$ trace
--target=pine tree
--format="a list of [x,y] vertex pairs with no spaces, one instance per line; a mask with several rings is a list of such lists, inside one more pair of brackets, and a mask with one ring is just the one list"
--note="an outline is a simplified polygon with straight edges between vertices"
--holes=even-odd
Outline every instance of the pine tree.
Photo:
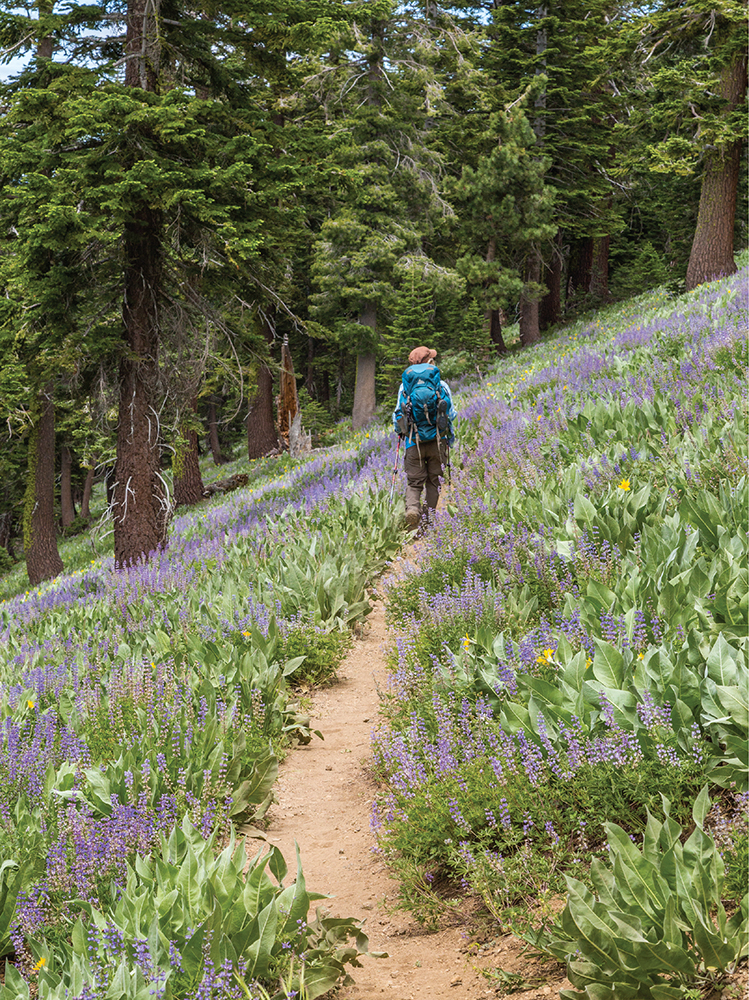
[[412,348],[423,344],[433,345],[435,341],[434,332],[434,316],[435,298],[434,291],[423,270],[414,262],[402,284],[391,308],[391,319],[380,339],[380,362],[378,368],[377,384],[381,398],[386,399],[396,394],[402,372],[407,363],[407,356]]
[[[0,381],[10,391],[2,393],[8,419],[29,416],[28,456],[23,518],[24,553],[29,581],[33,585],[58,574],[64,569],[57,547],[54,511],[55,455],[55,398],[60,374],[75,367],[81,339],[73,319],[90,275],[84,259],[93,237],[69,187],[55,146],[60,132],[49,128],[49,109],[59,105],[64,85],[60,69],[51,59],[55,42],[50,28],[51,4],[41,3],[33,32],[24,34],[14,48],[27,48],[31,62],[20,80],[4,86],[6,111],[0,125],[4,134],[0,154],[3,193],[0,215],[7,241],[0,259],[0,280],[4,293],[0,336],[3,342]],[[20,377],[32,398],[25,403],[13,389]]]
[[[413,40],[414,17],[410,8],[398,9],[394,3],[381,1],[360,6],[367,19],[355,25],[347,36],[342,35],[333,60],[333,72],[325,79],[326,93],[321,102],[337,126],[336,147],[330,157],[342,171],[345,187],[339,190],[328,219],[321,225],[312,271],[315,290],[310,302],[313,318],[346,350],[356,354],[356,377],[352,420],[356,428],[371,420],[376,406],[375,381],[377,352],[400,279],[409,259],[424,254],[423,242],[432,216],[449,210],[439,191],[440,162],[425,140],[427,100],[433,76],[406,46]],[[329,92],[334,88],[347,96],[343,103],[334,101]]]
[[644,99],[632,118],[633,130],[644,129],[652,138],[647,150],[651,170],[672,175],[701,174],[701,188],[696,226],[686,276],[686,289],[735,271],[733,240],[742,149],[746,140],[747,39],[747,15],[745,5],[730,3],[716,7],[698,0],[676,7],[667,2],[649,12],[634,25],[631,37],[637,39],[635,52],[645,65]]
[[[92,274],[66,321],[73,338],[87,328],[82,318],[110,312],[118,297],[122,305],[121,338],[110,338],[106,346],[118,357],[120,406],[116,471],[112,493],[116,559],[121,566],[141,560],[165,541],[169,502],[160,469],[161,450],[169,431],[159,423],[164,399],[171,398],[174,414],[187,411],[196,395],[196,385],[166,386],[161,361],[184,334],[193,336],[203,316],[228,333],[249,288],[266,288],[273,269],[261,266],[266,257],[280,263],[285,239],[299,220],[283,201],[300,183],[272,153],[277,125],[268,106],[266,81],[252,67],[273,55],[274,26],[282,26],[282,45],[290,37],[281,12],[268,16],[258,3],[248,2],[208,17],[208,9],[184,9],[168,0],[155,4],[133,0],[125,12],[125,44],[109,33],[121,9],[87,8],[73,12],[93,36],[104,20],[109,27],[99,46],[89,45],[92,66],[52,64],[53,85],[42,90],[28,75],[11,98],[2,151],[11,204],[25,204],[38,188],[51,205],[63,205],[71,223],[89,239],[85,255]],[[61,295],[59,270],[46,273],[42,306],[27,273],[18,284],[20,298],[36,301],[42,345],[50,350],[54,303],[68,301]],[[315,30],[315,18],[322,8],[338,10],[337,3],[312,5],[288,1],[283,12],[293,12],[298,41]],[[46,159],[55,164],[44,184],[38,180],[38,164]],[[86,343],[84,349],[101,356],[103,345]],[[220,64],[216,52],[232,54]]]
[[492,317],[497,323],[499,310],[522,298],[537,301],[541,290],[540,275],[528,275],[526,260],[535,254],[537,246],[554,235],[556,228],[552,221],[553,191],[544,183],[549,161],[537,155],[535,138],[523,111],[517,106],[509,112],[499,112],[491,117],[489,129],[494,133],[494,145],[489,153],[479,157],[475,168],[466,165],[456,186],[456,202],[460,207],[469,251],[462,256],[457,265],[470,284],[481,289],[489,321],[490,336],[498,350],[503,351],[504,344],[497,329],[492,330]]
[[[544,322],[557,322],[561,305],[561,246],[570,245],[573,253],[572,265],[578,264],[571,283],[577,293],[607,295],[608,246],[611,235],[622,227],[614,188],[608,176],[615,152],[611,129],[619,111],[619,102],[609,83],[606,62],[598,44],[602,36],[615,32],[616,17],[607,0],[581,4],[578,0],[564,0],[556,5],[492,4],[488,31],[491,43],[486,50],[485,68],[496,84],[498,98],[508,104],[536,80],[543,79],[544,85],[535,92],[533,109],[527,111],[538,141],[538,153],[549,160],[544,182],[555,191],[553,222],[559,235],[555,242],[547,237],[530,250],[526,258],[526,282],[531,288],[540,281],[548,290]],[[537,294],[523,297],[534,310]]]

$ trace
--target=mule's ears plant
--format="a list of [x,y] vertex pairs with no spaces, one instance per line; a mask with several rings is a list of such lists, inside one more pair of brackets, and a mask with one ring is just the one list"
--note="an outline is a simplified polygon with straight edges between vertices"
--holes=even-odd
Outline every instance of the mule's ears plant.
[[554,925],[544,931],[533,943],[567,964],[567,975],[576,990],[562,990],[559,995],[566,1000],[680,1000],[686,988],[717,983],[748,953],[749,893],[744,898],[739,909],[729,918],[721,900],[724,864],[713,840],[703,827],[711,803],[705,786],[697,798],[693,810],[694,830],[682,845],[682,827],[669,816],[670,802],[663,798],[664,822],[649,814],[641,849],[617,824],[607,824],[610,865],[594,860],[590,871],[595,893],[578,880],[567,876],[569,896],[566,907]]
[[16,900],[22,885],[22,871],[19,865],[14,860],[6,859],[0,865],[0,955],[9,954],[13,949],[9,934],[11,922],[15,912]]
[[[318,909],[314,918],[310,912],[313,902],[327,898],[306,889],[298,851],[294,882],[284,885],[289,869],[277,847],[258,855],[247,865],[244,842],[236,842],[233,833],[218,857],[214,852],[215,837],[204,839],[186,817],[151,857],[138,856],[128,870],[127,881],[114,909],[105,914],[86,901],[76,904],[83,915],[73,927],[71,940],[52,945],[36,940],[28,941],[36,967],[39,1000],[62,1000],[69,996],[91,995],[87,987],[110,1000],[141,1000],[215,994],[211,990],[223,973],[230,973],[237,985],[252,997],[259,982],[272,989],[268,995],[279,1000],[303,989],[302,995],[313,1000],[346,978],[346,966],[359,966],[358,957],[367,951],[368,941],[357,920],[330,917]],[[10,964],[6,964],[5,985],[0,987],[0,1000],[30,1000],[29,985]]]

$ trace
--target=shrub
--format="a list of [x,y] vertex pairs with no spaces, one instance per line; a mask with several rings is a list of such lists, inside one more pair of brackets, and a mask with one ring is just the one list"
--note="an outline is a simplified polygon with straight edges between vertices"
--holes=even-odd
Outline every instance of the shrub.
[[350,631],[329,631],[317,627],[307,622],[296,627],[286,634],[283,641],[283,656],[288,660],[303,656],[304,660],[292,675],[294,683],[320,684],[332,679],[351,646],[352,640]]
[[705,786],[697,798],[693,810],[694,831],[682,845],[683,828],[670,817],[670,802],[663,798],[663,823],[650,813],[641,849],[634,844],[625,830],[615,824],[607,824],[610,866],[594,860],[590,874],[595,892],[590,892],[581,881],[567,876],[569,899],[560,919],[534,942],[555,957],[567,962],[567,975],[576,990],[562,990],[559,995],[567,1000],[626,1000],[678,1000],[687,987],[716,985],[733,965],[748,953],[749,893],[729,920],[722,902],[724,864],[714,842],[702,827],[711,804]]

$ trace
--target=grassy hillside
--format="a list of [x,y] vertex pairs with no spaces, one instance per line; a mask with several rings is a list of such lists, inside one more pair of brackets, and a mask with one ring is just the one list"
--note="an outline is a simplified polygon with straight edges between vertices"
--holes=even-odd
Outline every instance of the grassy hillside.
[[[522,355],[461,395],[461,462],[445,507],[418,563],[386,581],[388,614],[398,634],[387,717],[374,742],[375,763],[386,789],[373,816],[381,848],[400,876],[402,903],[430,922],[467,889],[479,895],[490,914],[557,958],[569,958],[568,975],[583,997],[683,997],[701,977],[718,977],[745,950],[747,859],[747,464],[747,277],[745,273],[676,300],[655,293],[601,313]],[[560,919],[554,917],[566,892],[569,900]]]
[[[465,890],[477,894],[501,923],[512,920],[560,960],[574,954],[571,981],[622,981],[616,996],[677,996],[707,970],[733,962],[746,914],[738,903],[746,878],[746,440],[746,273],[678,299],[654,292],[565,329],[533,349],[512,353],[485,376],[464,377],[455,397],[460,416],[452,482],[418,563],[387,583],[388,614],[395,631],[392,691],[373,752],[384,791],[374,820],[381,848],[401,875],[403,902],[428,921]],[[68,575],[27,593],[10,576],[0,610],[0,953],[12,954],[2,997],[40,996],[235,996],[323,994],[367,944],[354,925],[314,917],[313,897],[274,849],[243,873],[245,850],[226,839],[237,824],[263,825],[281,752],[292,741],[314,739],[293,684],[328,677],[345,650],[350,628],[369,612],[368,587],[400,550],[402,503],[389,501],[394,439],[385,425],[302,460],[254,463],[248,487],[176,516],[167,549],[146,565],[115,574],[103,540],[96,556],[83,536],[67,544]],[[666,941],[679,960],[665,971],[642,957]],[[635,891],[630,874],[646,866],[656,894]],[[570,900],[560,922],[549,919],[565,890]]]

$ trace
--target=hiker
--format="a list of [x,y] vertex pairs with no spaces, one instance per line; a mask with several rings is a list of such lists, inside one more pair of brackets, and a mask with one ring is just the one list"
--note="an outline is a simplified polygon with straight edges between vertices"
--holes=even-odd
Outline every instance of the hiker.
[[[409,366],[404,372],[393,419],[395,431],[405,443],[404,468],[407,480],[406,497],[406,525],[413,530],[429,518],[429,511],[436,508],[439,496],[440,482],[444,466],[449,463],[449,448],[454,439],[452,423],[456,415],[448,385],[441,379],[439,370],[434,363],[437,352],[424,346],[413,348],[408,357]],[[425,506],[421,501],[421,491],[425,489]]]

